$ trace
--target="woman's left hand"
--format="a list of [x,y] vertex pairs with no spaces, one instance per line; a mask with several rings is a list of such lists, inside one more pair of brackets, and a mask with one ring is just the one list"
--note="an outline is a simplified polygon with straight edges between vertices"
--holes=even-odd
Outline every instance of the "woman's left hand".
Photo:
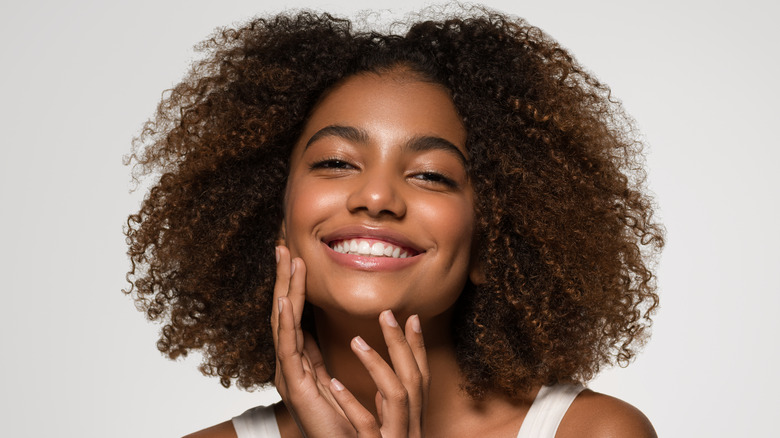
[[341,383],[334,379],[331,382],[330,391],[357,432],[359,437],[365,436],[376,437],[419,437],[423,436],[423,424],[430,382],[430,374],[418,316],[414,315],[407,319],[405,330],[401,329],[390,309],[380,313],[380,324],[393,367],[389,364],[359,336],[352,340],[351,345],[353,351],[365,366],[378,389],[375,399],[379,422],[374,417]]

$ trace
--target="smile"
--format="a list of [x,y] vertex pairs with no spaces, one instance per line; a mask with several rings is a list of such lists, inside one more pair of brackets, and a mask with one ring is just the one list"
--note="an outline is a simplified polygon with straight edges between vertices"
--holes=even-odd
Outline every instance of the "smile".
[[336,252],[343,254],[357,255],[367,257],[384,257],[400,259],[415,256],[416,252],[392,244],[387,242],[365,239],[348,239],[346,240],[336,241],[330,242],[329,246]]

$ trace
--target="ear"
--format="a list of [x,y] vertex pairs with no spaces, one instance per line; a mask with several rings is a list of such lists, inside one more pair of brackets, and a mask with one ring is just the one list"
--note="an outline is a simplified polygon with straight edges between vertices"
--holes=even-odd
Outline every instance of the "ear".
[[477,285],[483,284],[487,281],[485,276],[482,262],[480,261],[479,254],[477,239],[473,239],[475,240],[472,244],[468,274],[470,280],[472,284]]
[[479,285],[485,283],[486,279],[482,265],[482,264],[477,257],[473,257],[469,269],[469,279],[473,285]]

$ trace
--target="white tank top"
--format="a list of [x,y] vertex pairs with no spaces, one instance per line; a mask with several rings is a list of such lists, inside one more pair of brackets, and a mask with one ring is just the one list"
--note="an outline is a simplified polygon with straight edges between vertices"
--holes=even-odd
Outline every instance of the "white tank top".
[[583,386],[578,384],[572,385],[559,384],[551,387],[544,386],[540,389],[525,418],[518,433],[517,438],[554,438],[560,423],[566,412],[573,401],[584,388]]
[[[544,386],[540,389],[525,418],[516,438],[553,438],[564,415],[575,398],[585,388],[580,384],[570,385],[559,384],[551,387]],[[238,438],[281,438],[275,416],[273,406],[259,406],[250,409],[239,416],[233,418],[232,423],[237,434]]]

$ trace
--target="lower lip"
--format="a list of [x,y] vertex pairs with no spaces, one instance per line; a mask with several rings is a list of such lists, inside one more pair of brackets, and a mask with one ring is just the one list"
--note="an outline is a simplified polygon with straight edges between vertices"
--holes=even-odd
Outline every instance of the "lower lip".
[[334,250],[324,243],[327,254],[338,264],[349,268],[367,271],[390,271],[399,270],[409,266],[417,262],[421,253],[415,256],[403,258],[381,257],[372,257],[341,253]]

